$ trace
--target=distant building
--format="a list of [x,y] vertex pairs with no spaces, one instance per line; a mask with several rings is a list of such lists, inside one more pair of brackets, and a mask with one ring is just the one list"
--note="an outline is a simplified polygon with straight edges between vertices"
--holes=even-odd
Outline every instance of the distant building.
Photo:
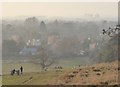
[[49,36],[48,39],[48,46],[50,43],[50,45],[55,43],[55,37],[53,36]]
[[41,44],[41,43],[40,39],[31,39],[33,40],[28,40],[26,43],[27,46],[40,46]]
[[92,43],[90,44],[89,45],[89,50],[94,50],[95,49],[97,44],[96,43]]
[[38,51],[38,48],[35,46],[26,46],[18,53],[21,55],[25,56],[36,55]]
[[59,33],[53,32],[51,33],[49,33],[48,36],[48,42],[47,40],[48,44],[49,45],[53,45],[57,44],[60,40],[61,37],[60,37]]

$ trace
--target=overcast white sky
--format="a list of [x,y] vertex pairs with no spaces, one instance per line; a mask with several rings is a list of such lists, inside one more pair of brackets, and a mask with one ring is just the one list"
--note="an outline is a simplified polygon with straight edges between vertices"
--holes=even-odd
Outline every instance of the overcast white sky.
[[3,18],[11,17],[22,16],[39,16],[54,17],[54,16],[61,17],[69,17],[76,18],[81,17],[85,14],[98,14],[102,17],[117,17],[118,15],[118,3],[116,2],[5,2],[3,3],[2,4],[2,14],[1,14]]

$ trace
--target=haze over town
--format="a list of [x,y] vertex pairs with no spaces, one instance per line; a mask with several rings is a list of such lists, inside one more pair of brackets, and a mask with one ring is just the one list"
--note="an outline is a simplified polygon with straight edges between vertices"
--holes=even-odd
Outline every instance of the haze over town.
[[[58,2],[28,2],[7,2],[2,4],[2,17],[0,25],[2,28],[2,36],[1,34],[2,40],[0,48],[2,52],[2,66],[3,84],[8,85],[12,84],[16,85],[20,84],[22,85],[26,84],[30,85],[53,84],[59,84],[57,85],[64,84],[118,84],[118,80],[116,79],[118,75],[117,70],[119,70],[116,63],[118,63],[118,54],[117,56],[118,50],[118,39],[119,31],[120,27],[117,22],[118,20],[118,3],[116,2]],[[88,79],[91,78],[97,79],[99,75],[100,79],[95,81]],[[101,78],[105,78],[105,82],[102,81]],[[18,75],[18,77],[15,76]]]

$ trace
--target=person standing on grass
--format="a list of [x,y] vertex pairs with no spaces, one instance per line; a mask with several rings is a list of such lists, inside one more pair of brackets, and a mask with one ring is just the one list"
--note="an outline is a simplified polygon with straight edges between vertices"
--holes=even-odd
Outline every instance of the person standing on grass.
[[21,65],[20,69],[22,75],[23,73],[23,67]]

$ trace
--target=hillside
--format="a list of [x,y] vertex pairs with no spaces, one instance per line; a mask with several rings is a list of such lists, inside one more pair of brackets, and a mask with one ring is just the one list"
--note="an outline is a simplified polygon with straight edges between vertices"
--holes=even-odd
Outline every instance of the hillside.
[[109,85],[118,84],[118,70],[120,70],[120,68],[116,68],[118,67],[118,63],[116,60],[115,62],[107,63],[96,64],[91,66],[88,66],[72,70],[70,72],[66,72],[63,76],[60,76],[60,77],[56,79],[55,83],[52,84],[58,83],[57,84],[75,85]]
[[65,69],[61,71],[63,72],[56,72],[56,70],[47,71],[32,73],[24,73],[23,75],[17,76],[18,75],[13,76],[7,75],[3,75],[3,85],[99,85],[99,84],[103,85],[107,84],[105,85],[114,85],[118,84],[118,70],[120,70],[120,68],[118,68],[118,61],[116,61],[109,63],[105,63],[95,64],[91,66],[77,67],[73,69]]

